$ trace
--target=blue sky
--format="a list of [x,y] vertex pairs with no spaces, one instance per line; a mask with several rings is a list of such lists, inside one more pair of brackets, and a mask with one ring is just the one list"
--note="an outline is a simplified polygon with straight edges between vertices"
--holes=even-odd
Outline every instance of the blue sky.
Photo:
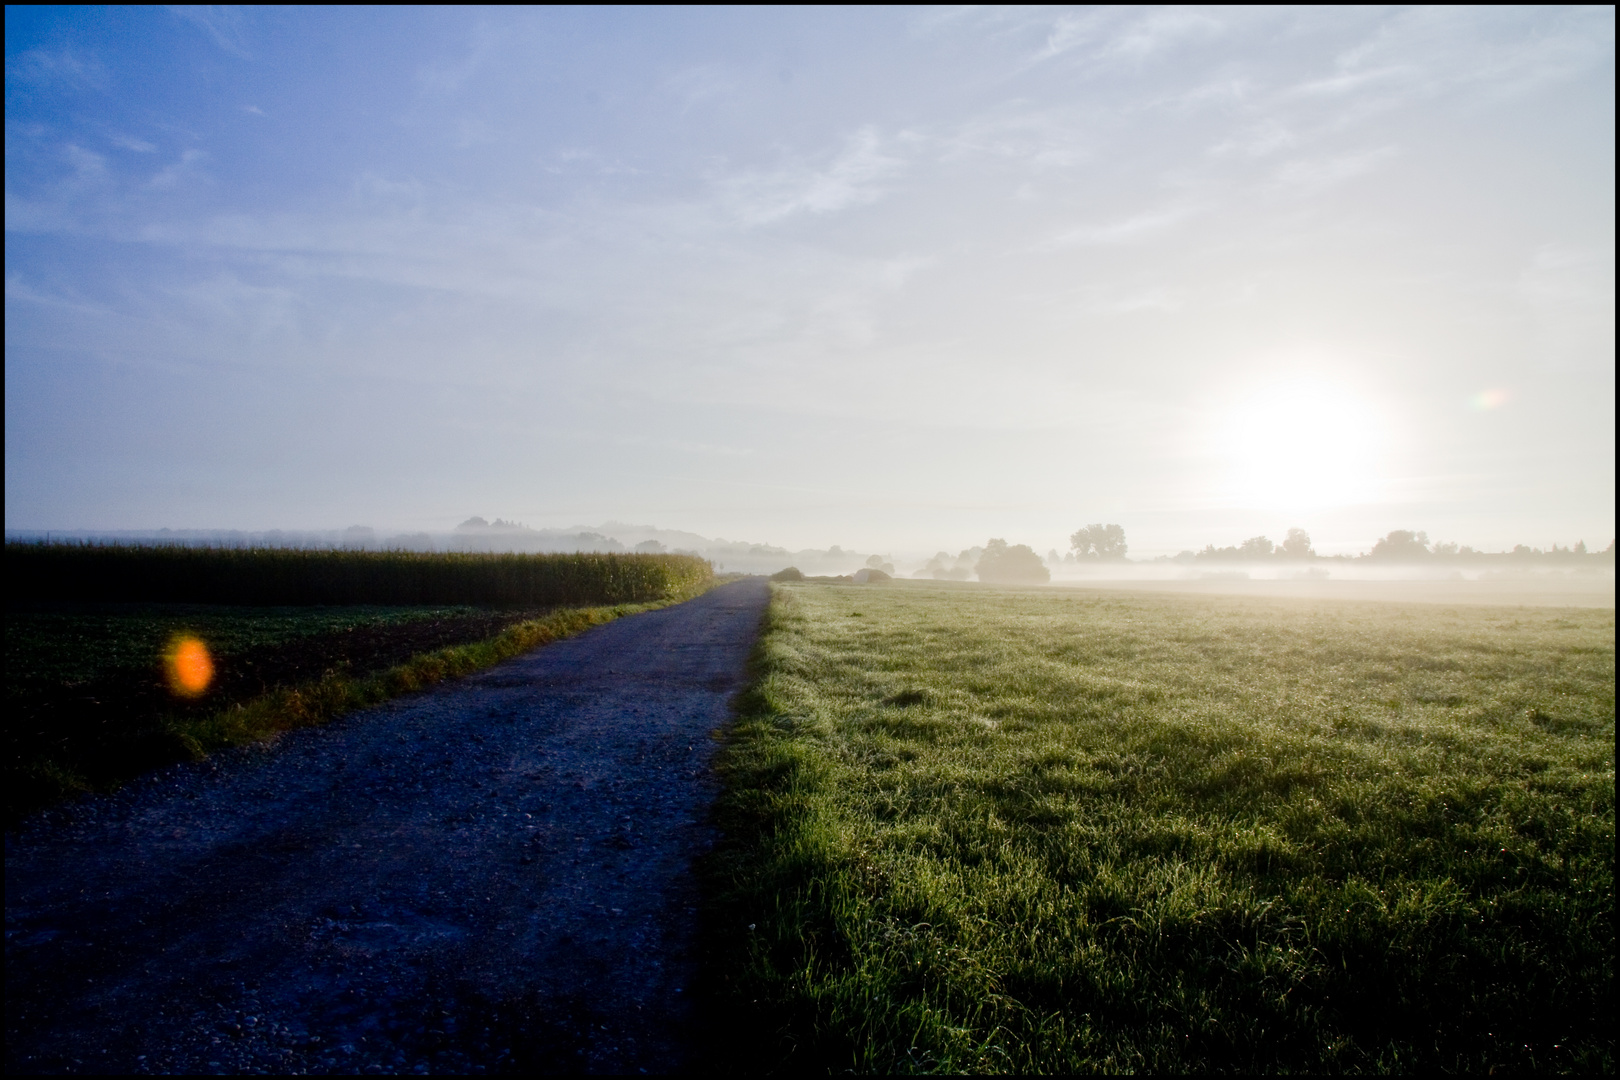
[[637,9],[6,9],[6,527],[445,528],[474,513],[548,527],[620,519],[783,544],[933,551],[1002,536],[1046,550],[1088,521],[1120,521],[1141,555],[1307,527],[1323,551],[1360,550],[1394,527],[1481,546],[1610,541],[1614,532],[1614,14],[1613,9]]

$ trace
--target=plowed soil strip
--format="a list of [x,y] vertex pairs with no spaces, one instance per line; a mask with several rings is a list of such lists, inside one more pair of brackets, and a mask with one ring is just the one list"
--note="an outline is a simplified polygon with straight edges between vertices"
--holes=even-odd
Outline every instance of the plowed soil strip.
[[459,681],[260,748],[161,772],[120,792],[35,818],[6,839],[6,1063],[8,1072],[291,1072],[678,1071],[688,1062],[696,901],[691,863],[711,842],[705,815],[714,790],[707,767],[769,598],[763,581],[745,579],[678,606],[627,618]]

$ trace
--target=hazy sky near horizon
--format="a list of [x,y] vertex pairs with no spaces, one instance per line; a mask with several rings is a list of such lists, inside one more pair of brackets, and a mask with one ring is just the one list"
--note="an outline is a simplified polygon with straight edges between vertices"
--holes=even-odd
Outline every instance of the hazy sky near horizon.
[[1086,522],[1121,522],[1137,555],[1309,529],[1323,552],[1363,550],[1394,527],[1485,547],[1609,542],[1614,533],[1614,8],[1271,9],[22,8],[6,9],[6,527],[446,528],[474,513],[552,527],[617,519],[786,545],[932,551],[1003,537],[1047,550]]

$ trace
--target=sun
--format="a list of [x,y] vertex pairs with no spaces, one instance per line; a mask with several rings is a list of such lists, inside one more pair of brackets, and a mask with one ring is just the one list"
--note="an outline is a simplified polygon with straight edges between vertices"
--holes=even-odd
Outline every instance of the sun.
[[1263,385],[1243,397],[1228,413],[1217,434],[1217,452],[1225,461],[1230,496],[1243,505],[1271,509],[1303,509],[1369,502],[1375,495],[1383,446],[1383,425],[1375,409],[1347,390],[1318,381],[1294,381]]

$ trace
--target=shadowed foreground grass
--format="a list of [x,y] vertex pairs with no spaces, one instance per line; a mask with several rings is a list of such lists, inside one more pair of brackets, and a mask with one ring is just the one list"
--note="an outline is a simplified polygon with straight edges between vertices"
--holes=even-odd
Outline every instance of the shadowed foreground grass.
[[727,836],[709,863],[711,965],[730,1067],[814,1071],[1378,1071],[1613,1070],[1614,630],[1612,611],[1484,608],[1010,590],[909,583],[886,587],[777,585],[757,674],[724,760],[720,819]]
[[[66,796],[111,789],[151,769],[325,722],[392,697],[487,668],[516,655],[617,618],[681,599],[661,603],[569,608],[540,613],[503,615],[474,609],[280,608],[190,608],[172,605],[101,605],[84,608],[7,611],[6,827]],[[164,642],[180,631],[201,637],[216,655],[218,677],[205,696],[189,702],[172,696],[163,684],[160,654]]]

